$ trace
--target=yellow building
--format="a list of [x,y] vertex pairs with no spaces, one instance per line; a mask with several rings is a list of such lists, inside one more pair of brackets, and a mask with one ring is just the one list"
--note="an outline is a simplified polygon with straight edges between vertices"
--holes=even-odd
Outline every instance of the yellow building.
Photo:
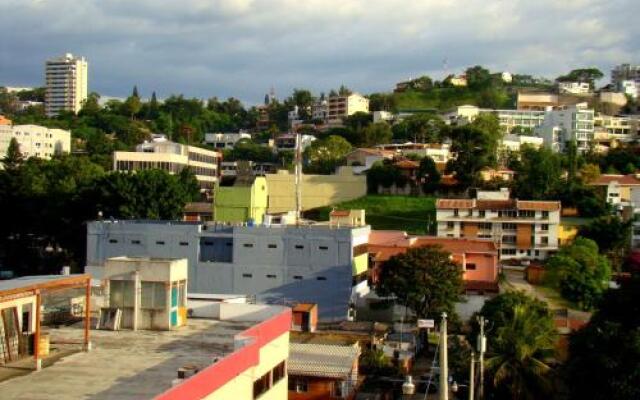
[[268,207],[268,190],[266,178],[261,176],[243,178],[237,177],[231,186],[225,186],[221,185],[216,188],[214,199],[214,221],[219,222],[243,222],[252,221],[258,224],[262,223]]
[[75,113],[79,112],[88,95],[88,63],[84,57],[74,57],[72,54],[68,53],[62,56],[50,59],[46,61],[45,70],[46,86],[45,99],[45,114],[50,117],[56,115],[62,111],[69,111]]
[[[302,210],[306,210],[329,205],[358,198],[366,195],[366,175],[354,175],[352,167],[340,167],[336,175],[302,175],[301,193],[302,201]],[[267,185],[269,192],[269,200],[268,213],[274,213],[287,212],[296,208],[295,199],[295,175],[285,170],[282,170],[275,174],[266,174]]]
[[356,113],[357,112],[369,113],[369,100],[365,97],[356,93],[354,93],[347,96],[333,96],[328,99],[328,111],[327,120],[336,120],[347,117]]

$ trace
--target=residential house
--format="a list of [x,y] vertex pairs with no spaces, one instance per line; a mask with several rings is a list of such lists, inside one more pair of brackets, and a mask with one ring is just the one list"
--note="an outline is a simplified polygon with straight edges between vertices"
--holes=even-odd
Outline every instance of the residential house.
[[346,165],[352,167],[355,174],[361,174],[371,168],[375,163],[393,159],[397,152],[393,150],[385,150],[374,148],[358,148],[349,153],[345,157]]
[[635,209],[640,207],[640,176],[636,174],[619,175],[615,174],[602,174],[588,185],[597,187],[601,192],[603,198],[610,204],[615,207],[631,206]]
[[205,133],[204,143],[213,147],[220,150],[227,149],[233,149],[237,142],[244,139],[251,140],[251,136],[249,133],[241,132],[233,133]]
[[589,94],[591,91],[590,83],[586,82],[581,82],[563,81],[557,83],[559,93],[563,94],[582,95]]

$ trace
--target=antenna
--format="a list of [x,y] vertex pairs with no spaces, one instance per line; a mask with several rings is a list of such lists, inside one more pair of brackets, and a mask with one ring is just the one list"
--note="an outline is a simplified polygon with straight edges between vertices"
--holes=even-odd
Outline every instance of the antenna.
[[296,224],[299,224],[301,216],[301,208],[302,204],[301,197],[301,189],[302,181],[301,183],[302,174],[301,139],[300,133],[295,133],[295,191],[296,207],[295,211],[296,217]]

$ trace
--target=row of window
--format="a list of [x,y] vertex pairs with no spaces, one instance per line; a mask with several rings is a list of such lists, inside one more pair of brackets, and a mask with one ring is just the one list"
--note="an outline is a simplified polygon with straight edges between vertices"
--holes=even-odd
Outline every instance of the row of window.
[[[142,245],[141,240],[134,239],[129,242],[133,245]],[[119,243],[119,239],[113,239],[113,238],[108,241],[111,244],[115,244]],[[154,242],[157,245],[165,245],[166,243],[165,241],[159,240]],[[190,243],[184,241],[180,241],[179,244],[181,246],[188,246],[189,244]]]
[[[518,250],[516,249],[501,249],[501,254],[504,255],[516,255],[518,254]],[[531,256],[532,252],[531,250],[519,250],[520,255],[521,254],[527,254],[527,256]],[[537,256],[541,255],[539,250],[535,250],[533,254]]]
[[[243,273],[242,276],[244,278],[253,278],[253,274],[251,273]],[[275,274],[267,274],[266,277],[270,279],[277,279],[277,275]],[[327,281],[327,278],[323,276],[318,276],[317,275],[316,280],[321,281]],[[293,278],[295,280],[303,280],[304,278],[303,276],[299,275],[294,275]]]
[[[251,243],[244,243],[243,246],[245,248],[253,248],[255,244]],[[327,250],[330,248],[327,246],[322,245],[317,247],[320,250]],[[273,249],[277,248],[277,244],[268,244],[267,247],[271,249]],[[297,249],[304,249],[304,245],[295,245],[294,248]],[[206,241],[205,244],[207,243]]]
[[[517,230],[517,225],[519,224],[513,223],[502,223],[501,226],[503,230]],[[494,225],[491,223],[478,223],[478,229],[483,230],[492,230]],[[540,224],[538,228],[542,231],[549,231],[549,224]],[[453,229],[455,226],[455,221],[447,221],[447,229]],[[465,224],[464,222],[460,222],[460,229],[464,228]]]
[[[536,213],[535,211],[531,210],[491,210],[492,213],[497,213],[499,218],[505,217],[506,218],[518,218],[516,217],[525,218],[534,218]],[[477,216],[481,218],[486,217],[486,210],[477,210]],[[459,217],[460,213],[459,209],[453,209],[453,217]],[[549,211],[542,211],[542,218],[549,218]],[[473,209],[468,209],[466,216],[471,217],[474,215]]]
[[286,365],[284,360],[271,370],[266,373],[254,382],[253,389],[253,398],[256,399],[263,395],[265,393],[278,382],[285,378],[286,374]]

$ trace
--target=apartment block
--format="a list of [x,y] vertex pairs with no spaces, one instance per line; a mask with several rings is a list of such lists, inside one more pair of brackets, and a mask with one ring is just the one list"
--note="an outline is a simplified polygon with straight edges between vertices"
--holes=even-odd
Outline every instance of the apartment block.
[[15,138],[19,145],[20,151],[25,158],[35,157],[45,159],[50,159],[54,156],[69,153],[71,146],[71,135],[70,131],[50,128],[34,125],[20,125],[0,124],[0,159],[5,156],[11,140]]
[[500,250],[501,259],[545,259],[558,249],[558,229],[560,221],[560,202],[554,201],[526,201],[510,198],[508,191],[503,190],[499,192],[478,192],[477,198],[471,199],[438,199],[436,204],[437,236],[450,238],[489,239],[495,242]]
[[327,120],[338,120],[345,118],[358,112],[362,112],[369,113],[369,99],[359,94],[355,93],[345,96],[337,96],[329,97],[327,102],[328,104],[328,109]]
[[589,94],[591,91],[590,84],[587,82],[579,82],[558,82],[558,89],[559,93],[563,94],[584,95]]
[[79,112],[88,95],[88,63],[84,57],[74,57],[73,54],[68,53],[60,57],[57,57],[47,60],[45,66],[46,89],[45,96],[45,114],[50,117],[56,115],[62,111],[67,111],[75,113]]
[[237,142],[243,139],[251,140],[251,135],[247,133],[241,132],[236,133],[205,133],[204,143],[213,147],[217,149],[233,149]]
[[614,86],[619,88],[623,86],[625,81],[632,81],[640,85],[640,65],[622,64],[615,67],[611,70],[611,82]]
[[466,105],[457,107],[444,115],[446,121],[453,124],[464,124],[472,122],[479,115],[485,113],[494,114],[498,119],[500,126],[508,133],[518,127],[532,130],[541,124],[544,119],[545,111],[533,110],[487,109],[482,109],[476,106]]
[[281,304],[293,301],[319,304],[320,319],[346,319],[349,315],[351,301],[368,292],[366,277],[368,262],[366,246],[370,230],[368,226],[339,226],[328,224],[294,225],[230,226],[226,224],[207,224],[172,221],[98,221],[87,224],[87,270],[100,279],[106,259],[117,256],[165,258],[187,258],[189,268],[188,293],[240,294],[253,295],[260,300]]
[[594,139],[594,110],[588,108],[587,103],[580,103],[573,106],[561,106],[545,112],[544,121],[540,126],[536,127],[534,131],[536,135],[542,137],[545,145],[555,151],[563,152],[566,148],[567,142],[575,141],[579,152],[586,152]]
[[113,169],[117,171],[134,171],[152,169],[161,169],[174,174],[178,173],[184,168],[188,168],[193,171],[202,189],[211,190],[218,180],[219,170],[220,153],[202,148],[176,143],[161,138],[157,138],[152,141],[138,145],[135,152],[115,151],[113,157]]

